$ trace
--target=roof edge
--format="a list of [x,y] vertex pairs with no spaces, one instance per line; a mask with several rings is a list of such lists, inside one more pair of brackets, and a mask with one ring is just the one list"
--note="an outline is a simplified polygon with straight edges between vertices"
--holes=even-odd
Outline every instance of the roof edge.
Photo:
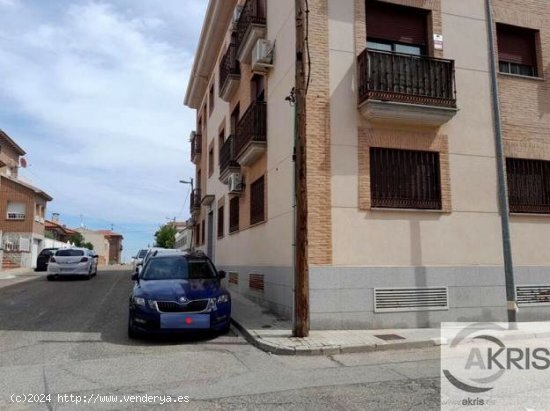
[[237,0],[210,0],[207,9],[205,19],[203,24],[195,57],[184,100],[184,105],[194,109],[198,109],[202,101],[202,97],[206,91],[212,70],[213,70],[219,50],[219,45],[226,35],[228,26],[231,20]]
[[0,137],[4,137],[13,149],[21,156],[27,155],[26,154],[26,153],[10,136],[1,129],[0,130]]

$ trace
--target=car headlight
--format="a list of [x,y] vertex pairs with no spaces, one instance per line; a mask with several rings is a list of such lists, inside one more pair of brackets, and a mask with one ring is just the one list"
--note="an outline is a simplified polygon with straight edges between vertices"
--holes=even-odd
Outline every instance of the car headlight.
[[134,297],[133,300],[136,305],[140,306],[144,306],[146,305],[146,301],[145,298],[139,297]]
[[218,297],[216,302],[219,303],[225,303],[229,302],[229,295],[227,294],[223,294]]

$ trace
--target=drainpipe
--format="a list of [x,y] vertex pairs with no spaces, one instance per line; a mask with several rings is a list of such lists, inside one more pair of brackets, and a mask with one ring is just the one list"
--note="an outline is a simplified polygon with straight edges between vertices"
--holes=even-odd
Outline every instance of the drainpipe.
[[510,218],[505,156],[504,154],[502,130],[497,73],[497,64],[495,52],[494,24],[491,0],[486,0],[487,27],[489,46],[493,117],[495,133],[495,142],[497,166],[499,206],[500,210],[502,233],[502,240],[504,263],[507,302],[508,322],[514,324],[517,320],[517,309],[516,292],[512,254],[510,230]]

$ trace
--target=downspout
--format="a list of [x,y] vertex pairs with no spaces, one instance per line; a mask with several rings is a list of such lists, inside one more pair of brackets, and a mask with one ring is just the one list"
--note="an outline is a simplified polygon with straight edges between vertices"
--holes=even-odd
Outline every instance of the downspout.
[[494,24],[492,4],[491,0],[485,0],[486,4],[487,24],[488,39],[489,43],[491,83],[493,116],[495,135],[495,141],[498,181],[498,192],[501,221],[504,264],[507,304],[508,322],[514,324],[517,320],[517,309],[516,292],[512,254],[510,228],[510,216],[506,170],[506,165],[503,144],[502,128],[497,73],[497,65],[495,51]]

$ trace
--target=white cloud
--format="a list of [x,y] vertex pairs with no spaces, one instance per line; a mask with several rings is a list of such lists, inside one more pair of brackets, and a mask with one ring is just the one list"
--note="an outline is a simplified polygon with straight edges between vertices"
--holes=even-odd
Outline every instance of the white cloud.
[[[0,126],[20,142],[29,153],[31,178],[56,198],[50,209],[72,214],[84,214],[111,220],[155,222],[180,210],[184,199],[185,188],[177,184],[178,179],[192,175],[187,137],[194,124],[193,113],[181,105],[202,16],[206,6],[206,0],[188,0],[184,9],[181,1],[150,2],[131,0],[109,4],[102,2],[68,2],[67,7],[49,8],[43,2],[22,3],[20,12],[0,19],[0,106],[9,107],[6,114],[0,109]],[[0,5],[16,4],[15,0],[0,0]]]

